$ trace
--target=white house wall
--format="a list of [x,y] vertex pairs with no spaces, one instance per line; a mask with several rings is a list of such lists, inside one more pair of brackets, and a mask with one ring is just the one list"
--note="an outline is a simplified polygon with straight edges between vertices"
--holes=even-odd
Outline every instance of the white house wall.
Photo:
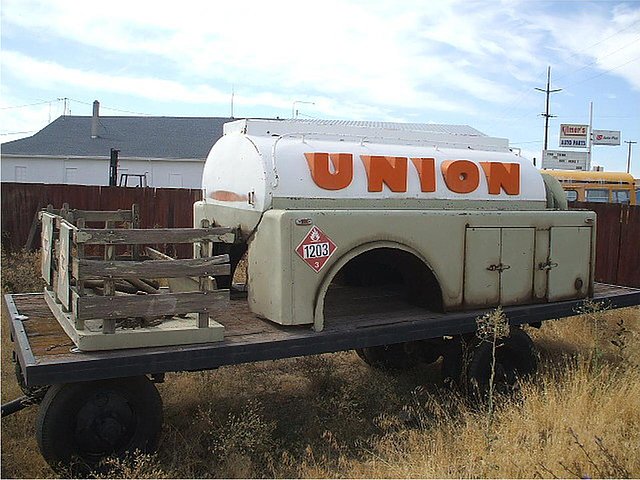
[[[61,184],[109,185],[109,158],[59,157],[29,157],[13,155],[2,155],[1,166],[1,181],[6,182],[15,182]],[[135,174],[146,174],[148,187],[201,188],[202,175],[204,160],[139,159],[119,158],[118,179],[122,173]],[[137,179],[130,177],[128,186],[137,186]]]

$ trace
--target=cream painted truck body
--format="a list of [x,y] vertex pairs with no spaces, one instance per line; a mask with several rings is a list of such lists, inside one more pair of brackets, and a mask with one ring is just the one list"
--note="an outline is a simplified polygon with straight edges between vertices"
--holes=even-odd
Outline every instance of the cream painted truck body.
[[238,227],[248,246],[248,300],[253,313],[282,325],[312,324],[317,331],[325,325],[324,304],[328,288],[344,267],[355,259],[382,258],[382,267],[391,269],[409,261],[410,283],[420,283],[413,298],[421,305],[420,295],[430,299],[423,307],[447,311],[584,298],[592,294],[595,244],[595,213],[586,211],[567,211],[561,189],[523,158],[510,152],[507,141],[469,132],[436,131],[436,127],[354,122],[242,120],[226,124],[224,135],[211,149],[203,173],[204,200],[193,205],[196,228],[204,219],[217,226]]

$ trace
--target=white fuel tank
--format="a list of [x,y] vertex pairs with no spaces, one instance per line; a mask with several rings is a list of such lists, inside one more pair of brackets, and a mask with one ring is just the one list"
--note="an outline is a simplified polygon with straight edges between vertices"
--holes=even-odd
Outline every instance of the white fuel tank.
[[245,233],[252,231],[259,223],[262,213],[272,208],[288,209],[309,208],[328,209],[478,209],[539,210],[545,208],[546,200],[544,183],[539,171],[527,160],[509,151],[508,140],[486,136],[469,127],[421,124],[398,124],[363,122],[276,120],[256,120],[246,119],[225,124],[223,137],[213,146],[207,158],[203,174],[203,186],[206,203],[214,207],[216,224],[228,226],[240,226]]

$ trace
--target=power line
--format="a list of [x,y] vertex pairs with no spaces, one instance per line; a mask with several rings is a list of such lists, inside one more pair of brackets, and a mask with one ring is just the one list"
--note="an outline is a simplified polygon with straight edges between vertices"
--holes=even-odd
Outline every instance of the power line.
[[0,110],[15,109],[41,105],[48,104],[57,101],[56,99],[55,99],[47,101],[43,101],[35,103],[19,105],[3,107],[0,107]]
[[640,57],[636,57],[622,64],[603,71],[595,75],[579,81],[571,84],[565,87],[566,88],[573,87],[573,86],[581,84],[590,80],[597,78],[610,72],[616,70],[625,66],[638,60],[640,60]]
[[630,42],[620,47],[615,50],[608,52],[604,54],[599,58],[597,57],[591,62],[583,66],[576,70],[575,70],[557,78],[556,81],[569,77],[599,62],[601,57],[606,57],[618,52],[619,51],[624,49],[640,40],[640,35]]
[[0,135],[4,136],[8,135],[25,134],[30,133],[34,133],[35,131],[35,130],[33,131],[26,131],[10,132],[6,132],[0,133]]
[[[635,21],[606,37],[580,51],[576,52],[567,58],[573,58],[578,56],[598,45],[635,26],[640,23],[640,19]],[[500,111],[497,116],[500,117],[511,112],[520,101],[532,92],[527,88],[515,101],[514,100],[511,106],[505,108]],[[558,79],[566,78],[596,63],[597,59],[592,62],[574,71],[570,72],[565,75],[558,77]],[[638,40],[639,39],[634,39],[633,41],[607,54],[609,55],[625,48]],[[513,118],[506,117],[502,120],[516,120],[529,115],[529,113]],[[536,80],[540,78],[541,74]]]
[[[106,106],[102,104],[100,104],[100,108],[102,109],[115,111],[132,114],[146,116],[152,116],[152,114],[132,111],[128,110],[111,107]],[[91,102],[87,102],[75,99],[72,98],[71,100],[77,103],[78,103],[91,106],[94,104]]]

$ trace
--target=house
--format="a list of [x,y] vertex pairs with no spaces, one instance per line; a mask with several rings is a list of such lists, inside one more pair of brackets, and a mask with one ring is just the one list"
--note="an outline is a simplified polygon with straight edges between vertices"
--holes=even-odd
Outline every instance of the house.
[[3,143],[1,155],[1,182],[20,182],[62,184],[109,185],[111,149],[118,149],[118,184],[137,186],[141,184],[154,187],[200,188],[204,162],[211,147],[222,135],[222,125],[232,119],[225,117],[167,117],[145,116],[99,116],[99,104],[96,100],[92,116],[61,116],[46,127],[30,137]]
[[[92,116],[62,116],[37,133],[30,137],[3,143],[1,154],[1,182],[98,185],[109,185],[111,149],[118,150],[117,184],[127,186],[190,188],[200,189],[204,164],[209,151],[215,142],[222,136],[224,123],[235,120],[225,117],[99,116],[99,101],[94,101]],[[318,131],[325,124],[340,125],[349,131],[358,132],[359,128],[374,125],[392,130],[409,130],[417,132],[428,132],[436,138],[443,134],[456,137],[471,145],[489,145],[498,150],[509,148],[507,139],[493,139],[467,125],[453,125],[405,123],[318,120],[295,120],[309,126],[309,131]]]

